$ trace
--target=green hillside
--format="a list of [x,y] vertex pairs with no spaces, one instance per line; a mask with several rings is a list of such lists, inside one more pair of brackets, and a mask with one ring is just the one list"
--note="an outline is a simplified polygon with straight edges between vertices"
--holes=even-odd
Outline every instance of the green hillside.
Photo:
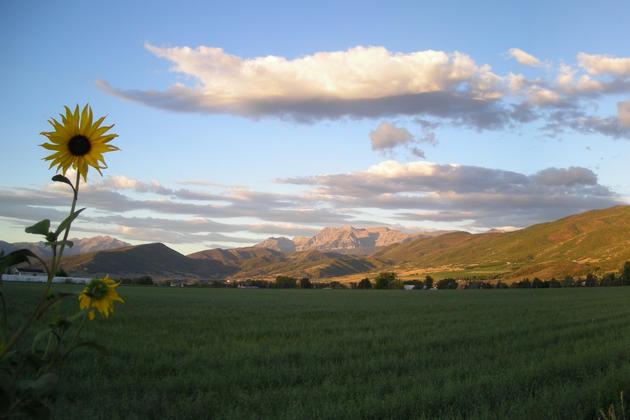
[[120,276],[151,275],[157,278],[192,277],[203,279],[221,279],[230,277],[235,279],[256,278],[271,279],[278,275],[305,276],[315,279],[322,278],[355,276],[382,271],[396,271],[404,277],[417,277],[429,272],[441,276],[516,279],[527,277],[560,278],[569,274],[581,276],[591,272],[600,274],[618,270],[630,257],[630,206],[620,206],[607,209],[590,211],[551,222],[534,225],[514,232],[473,234],[466,232],[452,232],[433,237],[425,237],[389,246],[368,257],[364,257],[314,250],[285,253],[258,247],[250,247],[231,249],[212,249],[185,256],[161,244],[148,244],[69,257],[64,262],[64,269],[78,275],[112,274]]
[[228,266],[219,261],[189,258],[183,255],[161,243],[154,243],[97,252],[64,258],[63,267],[70,273],[77,276],[89,276],[109,274],[115,276],[123,276],[127,277],[149,275],[157,279],[180,278],[195,278],[206,279],[219,278],[235,271],[233,267]]
[[568,275],[583,275],[589,272],[601,273],[616,270],[626,261],[630,259],[630,206],[619,206],[602,210],[595,210],[546,223],[538,224],[515,232],[474,234],[463,232],[450,233],[433,238],[425,238],[405,243],[393,245],[377,253],[373,257],[380,267],[389,267],[401,269],[420,269],[449,270],[466,273],[492,273],[508,280],[525,276],[547,278]]
[[295,252],[279,258],[275,261],[265,263],[259,259],[253,259],[245,261],[241,266],[236,278],[244,278],[257,277],[272,278],[278,275],[289,275],[299,277],[319,278],[341,276],[369,271],[375,268],[374,264],[365,258],[331,252],[324,252],[313,250],[307,251]]

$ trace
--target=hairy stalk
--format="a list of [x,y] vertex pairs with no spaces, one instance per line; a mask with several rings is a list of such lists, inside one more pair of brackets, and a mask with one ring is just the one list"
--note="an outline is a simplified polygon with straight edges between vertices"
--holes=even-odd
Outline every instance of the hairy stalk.
[[[63,239],[60,246],[59,251],[55,257],[53,257],[52,266],[52,277],[49,272],[49,276],[45,292],[45,297],[48,294],[52,284],[52,281],[59,267],[63,253],[69,234],[72,223],[70,222],[66,228],[64,232]],[[70,211],[70,216],[75,212],[76,206],[78,200],[78,196],[80,181],[80,172],[77,170],[75,185],[73,191],[73,199]]]
[[[50,304],[46,305],[47,299],[47,293],[41,299],[32,315],[29,318],[16,332],[11,338],[7,344],[0,353],[0,359],[2,359],[15,345],[19,339],[30,327],[34,321],[40,317],[44,310],[48,308]],[[51,272],[46,263],[39,257],[35,255],[34,257],[39,261],[47,272],[48,278],[52,280]]]
[[[34,312],[28,320],[16,332],[11,338],[7,344],[0,352],[0,359],[4,357],[15,345],[24,333],[28,330],[35,320],[39,318],[50,305],[46,304],[48,299],[53,280],[58,269],[60,261],[62,256],[72,223],[69,223],[65,230],[63,239],[58,254],[53,246],[53,254],[52,266],[49,268],[45,261],[38,257],[35,257],[43,266],[47,273],[47,283],[43,295],[38,304]],[[74,213],[78,199],[78,193],[80,182],[80,173],[78,170],[73,194],[73,198],[70,212],[70,216]]]

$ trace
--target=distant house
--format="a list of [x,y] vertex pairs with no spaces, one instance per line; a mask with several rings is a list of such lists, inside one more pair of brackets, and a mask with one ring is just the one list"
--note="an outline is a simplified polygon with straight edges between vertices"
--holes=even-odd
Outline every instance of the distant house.
[[[21,268],[12,268],[9,274],[2,274],[1,276],[3,281],[38,283],[45,283],[47,280],[47,274],[43,269]],[[90,278],[70,277],[59,277],[57,276],[53,278],[52,282],[58,284],[66,283],[73,284],[86,284],[91,280]]]
[[14,273],[11,274],[13,274],[25,276],[40,276],[47,277],[47,273],[42,269],[26,268],[14,268]]
[[411,284],[409,285],[404,285],[404,290],[413,290],[415,289],[415,285]]

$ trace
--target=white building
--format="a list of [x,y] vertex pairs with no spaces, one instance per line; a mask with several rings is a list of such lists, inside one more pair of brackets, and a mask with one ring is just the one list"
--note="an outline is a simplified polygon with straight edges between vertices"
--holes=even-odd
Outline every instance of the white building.
[[[12,270],[12,274],[2,274],[1,277],[3,281],[16,282],[41,283],[46,283],[47,279],[47,274],[43,270],[23,268],[16,268]],[[55,276],[52,282],[56,284],[86,284],[91,280],[90,278],[70,277],[61,277]]]

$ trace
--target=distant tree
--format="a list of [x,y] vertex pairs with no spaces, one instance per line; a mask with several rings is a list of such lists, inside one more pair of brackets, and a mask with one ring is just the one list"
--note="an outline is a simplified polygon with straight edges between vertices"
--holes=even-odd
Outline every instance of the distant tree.
[[428,274],[425,278],[424,286],[426,289],[430,289],[432,288],[434,283],[434,279],[429,275]]
[[561,282],[559,281],[558,281],[555,277],[550,280],[549,279],[548,286],[551,288],[561,288],[562,286]]
[[531,288],[532,286],[532,285],[531,281],[527,278],[518,282],[516,287],[521,288]]
[[275,286],[278,288],[296,288],[297,284],[297,279],[294,278],[289,276],[277,276],[275,280]]
[[544,288],[545,286],[544,282],[542,280],[537,277],[536,277],[532,280],[531,287],[534,288]]
[[396,273],[392,272],[382,272],[376,277],[375,282],[375,289],[386,289],[395,287],[398,279]]
[[616,281],[616,277],[615,273],[606,273],[600,280],[599,285],[602,287],[610,287],[614,286]]
[[403,285],[413,285],[415,289],[422,289],[424,285],[424,283],[420,280],[408,280],[403,282]]
[[630,285],[630,261],[626,261],[622,269],[621,274],[622,284],[625,286]]
[[436,285],[438,289],[457,289],[458,284],[456,280],[451,278],[446,278],[438,281]]
[[61,267],[59,267],[56,272],[55,276],[60,277],[69,277],[67,272]]
[[223,281],[217,280],[215,281],[209,281],[208,283],[208,287],[215,288],[223,288],[227,287],[227,284]]
[[505,283],[501,281],[498,281],[496,285],[496,289],[506,289],[510,287]]
[[120,278],[116,280],[120,282],[121,283],[127,285],[154,285],[155,283],[153,280],[151,276],[139,276],[141,277],[127,278]]
[[300,279],[300,283],[299,284],[301,289],[311,289],[313,286],[309,278],[308,277],[304,277]]
[[584,282],[584,286],[587,287],[596,287],[598,284],[598,280],[596,276],[592,273],[588,273],[588,274]]
[[253,279],[255,280],[251,280],[251,285],[254,286],[261,288],[270,288],[272,284],[270,281]]
[[366,277],[359,282],[357,286],[358,289],[370,289],[372,288],[372,284],[369,279],[369,278]]
[[329,287],[333,288],[334,289],[344,289],[348,287],[342,283],[338,281],[332,281],[331,283],[330,281]]
[[575,282],[574,278],[570,275],[568,275],[561,281],[562,287],[573,287],[575,286]]
[[138,277],[134,279],[133,283],[139,285],[152,285],[155,283],[154,282],[151,276],[145,275],[147,276],[144,276]]

